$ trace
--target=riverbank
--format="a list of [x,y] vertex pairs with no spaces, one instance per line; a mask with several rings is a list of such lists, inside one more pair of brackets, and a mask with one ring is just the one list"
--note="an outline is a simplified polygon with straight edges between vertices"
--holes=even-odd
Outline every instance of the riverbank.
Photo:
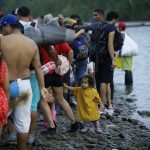
[[[41,135],[40,132],[44,129],[40,121],[37,125],[36,135],[36,139],[33,145],[28,145],[28,150],[91,150],[89,149],[96,150],[110,150],[114,149],[123,150],[149,150],[150,148],[150,141],[149,143],[150,135],[150,130],[148,129],[141,123],[137,120],[131,118],[132,114],[135,111],[133,101],[135,100],[128,99],[125,97],[120,96],[122,95],[117,95],[115,94],[113,103],[114,109],[114,113],[112,117],[106,116],[102,116],[101,120],[100,121],[100,126],[102,130],[102,134],[95,134],[94,132],[94,128],[91,127],[90,131],[85,134],[79,133],[80,132],[73,133],[69,133],[65,132],[69,129],[69,122],[65,115],[59,115],[57,116],[58,126],[57,133],[54,135]],[[16,150],[15,145],[8,145],[5,147],[0,148],[0,150]],[[76,113],[75,108],[74,111]]]

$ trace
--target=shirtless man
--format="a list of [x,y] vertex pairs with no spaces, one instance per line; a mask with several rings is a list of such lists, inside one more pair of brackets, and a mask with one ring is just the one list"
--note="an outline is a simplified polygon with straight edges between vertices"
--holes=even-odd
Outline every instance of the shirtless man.
[[[30,144],[32,144],[34,142],[35,138],[35,133],[37,118],[37,107],[40,100],[40,93],[38,83],[34,69],[35,68],[30,67],[31,71],[31,77],[30,79],[32,91],[33,97],[32,96],[31,112],[31,120],[29,132],[28,137],[27,143]],[[17,15],[18,13],[19,22],[24,26],[24,30],[29,27],[31,26],[31,22],[32,18],[31,16],[31,12],[29,8],[23,6],[23,7],[18,8]],[[14,137],[14,140],[16,136],[16,132],[11,132],[9,136],[10,138],[13,137]]]
[[0,40],[0,49],[6,62],[8,66],[9,79],[10,83],[10,97],[15,97],[23,95],[21,94],[25,94],[27,95],[27,99],[22,102],[22,101],[16,105],[12,112],[12,114],[14,125],[17,131],[17,140],[18,150],[24,150],[26,146],[26,143],[30,125],[31,118],[30,117],[30,113],[32,97],[32,92],[30,82],[30,71],[29,67],[31,63],[32,64],[35,70],[36,75],[38,80],[39,87],[40,89],[41,95],[47,102],[50,98],[50,96],[45,88],[44,81],[43,73],[41,69],[41,67],[37,45],[36,46],[35,42],[21,34],[20,30],[19,29],[17,17],[9,14],[5,16],[1,19],[0,26],[4,35]]

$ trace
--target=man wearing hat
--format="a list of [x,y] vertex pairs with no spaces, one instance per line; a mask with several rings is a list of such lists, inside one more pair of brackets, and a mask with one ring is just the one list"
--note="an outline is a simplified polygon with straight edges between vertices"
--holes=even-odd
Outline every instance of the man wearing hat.
[[49,100],[50,96],[45,88],[44,81],[43,73],[42,73],[37,44],[36,46],[35,42],[21,34],[20,30],[19,29],[19,22],[16,16],[9,14],[8,14],[1,19],[0,24],[1,29],[4,36],[0,38],[0,48],[8,67],[9,78],[10,84],[10,98],[11,100],[16,98],[17,97],[24,97],[24,99],[17,104],[12,111],[12,116],[14,125],[17,131],[17,140],[18,150],[24,150],[26,146],[26,142],[29,130],[31,118],[30,117],[30,112],[32,97],[32,93],[30,81],[30,71],[29,67],[31,63],[32,64],[35,70],[41,94],[41,95],[45,100]]

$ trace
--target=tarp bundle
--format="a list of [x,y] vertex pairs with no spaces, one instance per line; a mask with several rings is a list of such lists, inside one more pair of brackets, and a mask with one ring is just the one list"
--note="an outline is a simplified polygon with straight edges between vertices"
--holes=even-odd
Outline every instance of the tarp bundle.
[[38,45],[45,44],[55,44],[65,42],[72,42],[74,40],[74,36],[75,32],[74,30],[63,28],[65,27],[61,27],[50,25],[41,25],[38,29],[34,27],[31,26],[25,29],[24,31],[24,35],[35,41]]

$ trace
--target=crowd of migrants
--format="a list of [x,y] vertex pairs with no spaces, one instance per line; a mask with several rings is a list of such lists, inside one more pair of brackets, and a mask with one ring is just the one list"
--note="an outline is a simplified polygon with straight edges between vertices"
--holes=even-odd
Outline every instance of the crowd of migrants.
[[[115,39],[115,33],[117,32],[117,28],[115,25],[119,18],[118,14],[114,11],[108,12],[105,19],[103,9],[95,9],[93,12],[93,17],[86,26],[79,15],[74,14],[67,18],[65,18],[60,13],[58,17],[54,17],[50,14],[32,19],[30,10],[26,7],[20,7],[11,14],[1,14],[0,29],[1,27],[0,50],[0,136],[1,138],[0,145],[13,140],[17,141],[18,150],[24,150],[27,142],[31,144],[35,141],[35,131],[37,120],[37,112],[40,112],[43,116],[43,125],[47,128],[40,133],[43,134],[55,134],[57,129],[57,115],[63,111],[64,111],[70,122],[70,128],[68,132],[75,132],[86,133],[89,129],[89,123],[92,122],[95,129],[95,134],[101,134],[102,132],[99,125],[100,115],[102,115],[106,112],[112,115],[113,111],[112,98],[113,100],[113,74],[115,66],[115,60],[116,52],[114,43]],[[66,41],[52,45],[47,43],[38,44],[23,34],[24,31],[31,26],[38,29],[38,27],[44,25],[52,23],[55,23],[51,26],[55,26],[73,30],[75,31],[72,42]],[[55,62],[55,67],[58,68],[64,63],[62,58],[60,60],[60,54],[66,57],[69,63],[69,70],[63,75],[56,71],[43,73],[42,66],[50,62]],[[9,126],[9,133],[7,139],[3,139],[3,129],[6,125]],[[73,115],[72,106],[77,110],[77,118]],[[119,27],[121,30],[125,30],[125,25],[123,22]],[[69,98],[71,94],[76,97],[76,101]],[[101,38],[106,41],[101,45],[100,39]],[[131,74],[131,69],[123,69]],[[92,23],[95,27],[95,29],[90,30],[87,28],[93,28]],[[99,51],[97,52],[95,47],[98,47]]]

